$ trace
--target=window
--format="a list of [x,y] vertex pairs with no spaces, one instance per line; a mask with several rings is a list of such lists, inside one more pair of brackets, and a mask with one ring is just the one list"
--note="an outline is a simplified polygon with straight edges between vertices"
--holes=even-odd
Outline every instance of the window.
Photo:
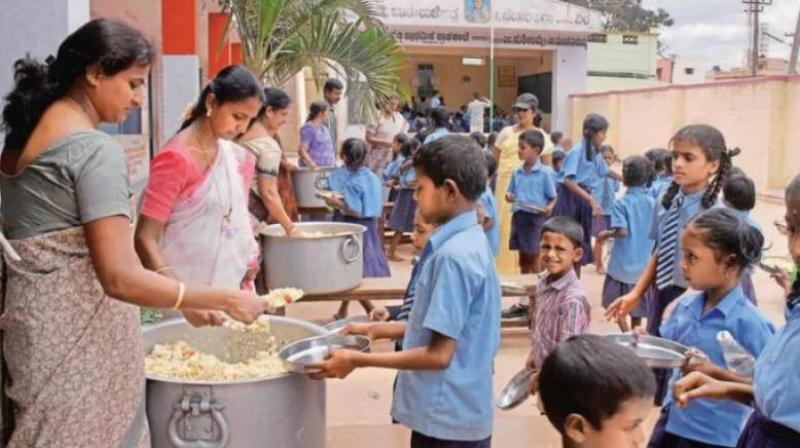
[[622,40],[623,44],[628,44],[637,45],[638,43],[638,36],[636,35],[623,35],[623,39]]
[[688,67],[684,69],[685,74],[688,75],[693,75],[695,72],[694,68],[690,67]]

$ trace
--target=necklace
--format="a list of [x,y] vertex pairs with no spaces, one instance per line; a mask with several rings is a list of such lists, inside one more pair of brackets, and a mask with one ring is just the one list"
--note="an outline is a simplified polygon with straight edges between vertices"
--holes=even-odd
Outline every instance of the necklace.
[[[228,198],[227,211],[223,215],[225,223],[230,223],[233,209],[233,192],[227,165],[226,160],[218,160],[218,163],[222,163],[228,189]],[[207,165],[209,165],[213,162],[209,158],[211,151],[212,150],[206,147],[199,135],[199,129],[197,129],[196,136],[195,138],[200,148]],[[224,196],[220,190],[219,192],[219,183],[215,182],[218,193],[221,201]],[[217,143],[217,160],[223,155],[220,153],[221,149]],[[213,136],[213,132],[209,132],[212,136]],[[223,209],[227,208],[223,204]]]

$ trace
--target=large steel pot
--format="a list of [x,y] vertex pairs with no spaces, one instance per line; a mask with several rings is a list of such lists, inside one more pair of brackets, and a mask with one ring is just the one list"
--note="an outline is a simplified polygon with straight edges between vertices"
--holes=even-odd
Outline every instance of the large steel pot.
[[287,287],[301,288],[306,294],[322,294],[346,291],[357,287],[361,282],[363,271],[363,262],[362,251],[364,226],[349,223],[329,222],[296,223],[297,229],[305,233],[323,232],[330,235],[311,238],[289,238],[279,224],[267,226],[262,232],[264,268],[268,289]]
[[328,190],[328,175],[336,169],[335,167],[329,167],[327,168],[320,168],[313,171],[307,168],[300,168],[292,174],[292,181],[298,207],[305,208],[313,208],[324,207],[327,203],[315,195],[318,190]]
[[[312,380],[304,375],[287,373],[258,379],[229,381],[194,381],[169,379],[147,376],[147,412],[153,448],[239,448],[262,447],[299,448],[324,448],[326,420],[325,382]],[[146,354],[155,345],[183,340],[202,351],[230,361],[230,345],[240,333],[224,327],[193,328],[182,319],[175,319],[144,328],[143,332]],[[287,343],[307,337],[328,334],[326,329],[311,323],[287,317],[269,316],[272,332],[278,339]]]

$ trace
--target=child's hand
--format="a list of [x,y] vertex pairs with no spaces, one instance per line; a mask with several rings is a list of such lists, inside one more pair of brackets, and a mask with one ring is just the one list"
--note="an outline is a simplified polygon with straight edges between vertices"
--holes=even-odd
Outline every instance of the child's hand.
[[371,311],[369,316],[372,321],[381,322],[387,322],[390,318],[390,313],[386,307],[377,307]]
[[605,316],[607,320],[616,322],[625,318],[637,307],[641,299],[641,298],[633,295],[629,293],[618,298],[610,304],[606,311]]
[[532,396],[537,394],[538,393],[539,385],[539,373],[537,370],[531,377],[529,384],[529,394]]
[[339,333],[342,335],[358,335],[369,336],[369,333],[373,325],[372,323],[351,323],[342,328]]
[[321,369],[321,371],[310,376],[314,379],[337,378],[343,379],[348,376],[356,367],[353,362],[354,352],[350,350],[334,350],[329,358],[325,361],[321,363],[309,366],[315,369]]
[[505,200],[510,203],[513,203],[515,200],[515,196],[513,193],[507,192],[505,196]]
[[596,200],[592,200],[590,204],[592,209],[592,212],[593,216],[600,217],[604,216],[604,211],[602,207]]
[[555,208],[556,203],[546,206],[544,215],[545,217],[549,217],[552,216]]
[[699,398],[704,398],[720,400],[726,398],[727,389],[724,382],[716,380],[706,374],[699,372],[692,372],[687,375],[679,379],[673,386],[673,392],[678,406],[682,408],[686,407],[692,400]]
[[536,368],[534,358],[533,351],[531,351],[528,356],[525,362],[525,368],[529,369],[530,370],[535,370]]
[[716,374],[720,369],[706,358],[692,355],[686,364],[682,369],[684,375],[694,372],[698,372],[712,377],[716,377]]

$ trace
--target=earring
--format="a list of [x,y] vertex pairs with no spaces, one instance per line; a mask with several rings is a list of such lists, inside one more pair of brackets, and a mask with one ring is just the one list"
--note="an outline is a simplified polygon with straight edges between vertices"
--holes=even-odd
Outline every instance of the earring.
[[214,110],[209,108],[206,113],[206,115],[207,117],[211,117],[213,111]]

